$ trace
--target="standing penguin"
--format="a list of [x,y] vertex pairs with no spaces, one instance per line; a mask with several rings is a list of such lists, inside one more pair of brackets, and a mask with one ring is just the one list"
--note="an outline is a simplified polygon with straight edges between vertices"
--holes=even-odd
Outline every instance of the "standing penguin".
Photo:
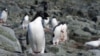
[[5,23],[7,21],[8,15],[7,8],[4,8],[1,13],[0,16],[0,23]]
[[86,47],[95,48],[100,47],[100,39],[98,39],[98,40],[86,42],[84,45]]
[[53,17],[51,20],[51,24],[53,28],[58,24],[58,22],[56,18],[57,17]]
[[67,26],[65,22],[60,22],[53,30],[53,45],[57,45],[61,42],[65,42],[68,38],[67,33]]
[[29,22],[29,18],[28,14],[25,14],[25,15],[21,23],[22,24],[22,28],[25,29],[27,29]]
[[28,39],[30,47],[32,48],[33,54],[36,53],[44,53],[45,47],[45,33],[43,27],[42,21],[43,19],[47,19],[48,15],[46,12],[37,12],[37,13],[33,19],[32,18],[32,22],[29,23],[28,28]]
[[45,18],[42,23],[43,23],[44,28],[49,28],[49,20],[50,20],[48,16],[46,20]]

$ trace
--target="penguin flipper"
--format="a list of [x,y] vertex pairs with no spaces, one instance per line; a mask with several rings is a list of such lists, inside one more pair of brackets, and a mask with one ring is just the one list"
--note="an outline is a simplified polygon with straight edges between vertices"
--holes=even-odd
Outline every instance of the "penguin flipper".
[[29,43],[28,32],[26,34],[26,44],[29,45]]

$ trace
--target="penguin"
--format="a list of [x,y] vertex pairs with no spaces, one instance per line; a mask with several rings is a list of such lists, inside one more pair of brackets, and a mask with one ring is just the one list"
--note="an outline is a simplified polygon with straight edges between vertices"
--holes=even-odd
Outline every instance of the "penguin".
[[59,23],[58,24],[58,25],[54,27],[53,32],[53,36],[52,34],[53,40],[52,44],[53,42],[53,45],[58,45],[60,43],[64,42],[68,39],[67,30],[68,32],[67,28],[67,24],[65,22],[61,22]]
[[84,46],[95,48],[99,47],[100,45],[100,38],[99,40],[91,41],[85,43]]
[[27,29],[29,22],[29,18],[28,14],[25,14],[25,15],[21,23],[22,25],[23,30],[26,29]]
[[47,17],[48,18],[43,20],[43,24],[44,28],[49,28],[49,23],[50,19],[51,18]]
[[51,24],[53,29],[56,25],[58,25],[58,19],[57,21],[56,17],[54,17],[51,19]]
[[6,23],[8,16],[7,8],[3,8],[1,13],[0,16],[0,23]]
[[37,12],[35,16],[31,21],[28,26],[28,38],[29,44],[32,49],[33,53],[34,54],[38,53],[43,54],[45,50],[45,33],[43,27],[42,21],[43,19],[47,19],[48,15],[46,12],[39,12],[41,11]]

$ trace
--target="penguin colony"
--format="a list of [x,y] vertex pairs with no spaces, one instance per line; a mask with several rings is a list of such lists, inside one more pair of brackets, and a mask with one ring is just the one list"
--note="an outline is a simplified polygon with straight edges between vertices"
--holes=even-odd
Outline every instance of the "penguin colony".
[[[54,17],[50,19],[49,15],[45,12],[37,12],[33,19],[32,20],[28,25],[27,28],[28,26],[28,31],[27,29],[28,33],[28,39],[30,47],[30,49],[33,49],[29,51],[32,51],[30,52],[34,54],[41,53],[41,54],[45,53],[46,42],[45,37],[45,33],[44,28],[50,28],[49,24],[50,25],[49,21],[50,22],[51,22],[52,27],[51,25],[52,30],[51,30],[53,34],[52,37],[52,44],[55,45],[60,45],[58,44],[63,43],[68,40],[68,27],[66,23],[67,22],[59,22],[61,21],[57,22],[59,21],[55,18],[57,17]],[[88,46],[99,47],[100,45],[100,40],[96,40],[98,41],[93,41],[87,42],[84,44],[85,46],[90,45]],[[69,15],[68,17],[70,17]]]
[[[45,41],[46,43],[45,37],[45,33],[44,29],[45,27],[48,28],[50,27],[47,27],[49,24],[50,19],[48,14],[45,12],[37,12],[35,16],[31,21],[28,26],[28,39],[30,47],[31,49],[32,47],[32,53],[34,54],[35,53],[39,53],[43,54],[45,50]],[[54,30],[53,28],[53,32],[52,30],[54,36],[53,36],[52,40],[53,38],[52,43],[53,41],[53,45],[57,45],[61,42],[65,42],[67,39],[67,26],[65,22],[60,22],[59,24],[56,18],[53,18],[51,21],[51,25],[52,23]]]
[[[29,45],[32,52],[34,54],[40,53],[41,54],[45,53],[46,41],[45,37],[45,33],[44,29],[47,28],[47,29],[51,28],[51,29],[50,32],[51,30],[53,34],[52,35],[52,41],[53,45],[60,45],[58,44],[63,43],[68,40],[68,27],[66,23],[67,22],[57,22],[59,21],[55,18],[57,17],[54,17],[50,19],[49,14],[48,16],[47,12],[43,11],[45,12],[39,11],[37,11],[36,15],[34,17],[30,22],[29,19],[29,15],[27,14],[26,13],[21,23],[22,27],[22,29],[27,29],[27,35],[26,39],[27,41],[27,45]],[[5,7],[0,14],[0,23],[6,23],[8,15],[7,9]],[[100,40],[96,40],[98,41],[94,41],[86,42],[85,45],[89,45],[95,47],[96,47],[100,46]],[[46,6],[47,7],[46,5],[44,8],[44,10],[47,10]],[[43,2],[44,3],[43,6],[47,3]],[[67,18],[70,18],[70,16],[67,16]],[[51,24],[51,27],[50,26]]]
[[[30,49],[32,49],[32,53],[34,54],[39,53],[43,54],[45,51],[45,43],[46,45],[45,41],[46,43],[45,36],[45,29],[44,31],[45,28],[49,29],[50,28],[49,25],[50,20],[49,16],[46,11],[47,11],[47,6],[44,6],[48,3],[44,2],[40,3],[42,4],[43,10],[41,11],[37,11],[36,15],[34,17],[30,22],[29,19],[29,15],[27,14],[26,13],[22,20],[21,25],[23,30],[26,29],[27,29],[27,37],[26,38],[28,39],[26,39],[28,43],[26,44],[30,46]],[[58,22],[56,18],[54,18],[56,17],[52,18],[51,22],[52,28],[51,26],[52,30],[54,27],[54,30],[53,31],[51,30],[53,32],[53,36],[54,35],[52,39],[53,39],[52,42],[56,42],[52,44],[55,44],[57,42],[57,43],[61,41],[61,39],[63,39],[62,42],[63,42],[68,38],[65,37],[66,33],[66,29],[64,28],[67,28],[66,22],[65,24],[61,24],[59,23],[58,25]],[[0,14],[0,23],[6,23],[8,17],[8,13],[6,8],[4,8]],[[58,40],[60,41],[56,41],[57,40]]]

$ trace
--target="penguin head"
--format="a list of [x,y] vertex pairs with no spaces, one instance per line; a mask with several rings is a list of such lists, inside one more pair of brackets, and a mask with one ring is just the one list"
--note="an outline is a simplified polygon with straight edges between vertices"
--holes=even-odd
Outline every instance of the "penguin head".
[[66,25],[67,23],[64,21],[62,21],[58,23],[53,29],[53,32],[56,28],[57,27],[58,27],[62,25]]
[[7,11],[9,10],[6,8],[2,8],[2,10]]
[[62,24],[63,25],[68,23],[64,21],[62,21],[58,23],[58,26]]
[[38,17],[42,17],[43,21],[44,19],[48,19],[49,16],[46,12],[38,11],[34,17],[31,21],[33,21]]
[[51,21],[56,20],[57,20],[56,17],[57,16],[52,16],[52,17]]
[[54,15],[52,18],[56,18]]
[[26,13],[24,15],[26,16],[30,14]]
[[6,11],[9,9],[5,8],[5,12]]
[[24,18],[27,22],[29,20],[29,16],[28,13],[25,13],[25,16]]
[[49,15],[45,12],[43,12],[44,16],[43,14],[43,19],[48,19],[49,17]]

